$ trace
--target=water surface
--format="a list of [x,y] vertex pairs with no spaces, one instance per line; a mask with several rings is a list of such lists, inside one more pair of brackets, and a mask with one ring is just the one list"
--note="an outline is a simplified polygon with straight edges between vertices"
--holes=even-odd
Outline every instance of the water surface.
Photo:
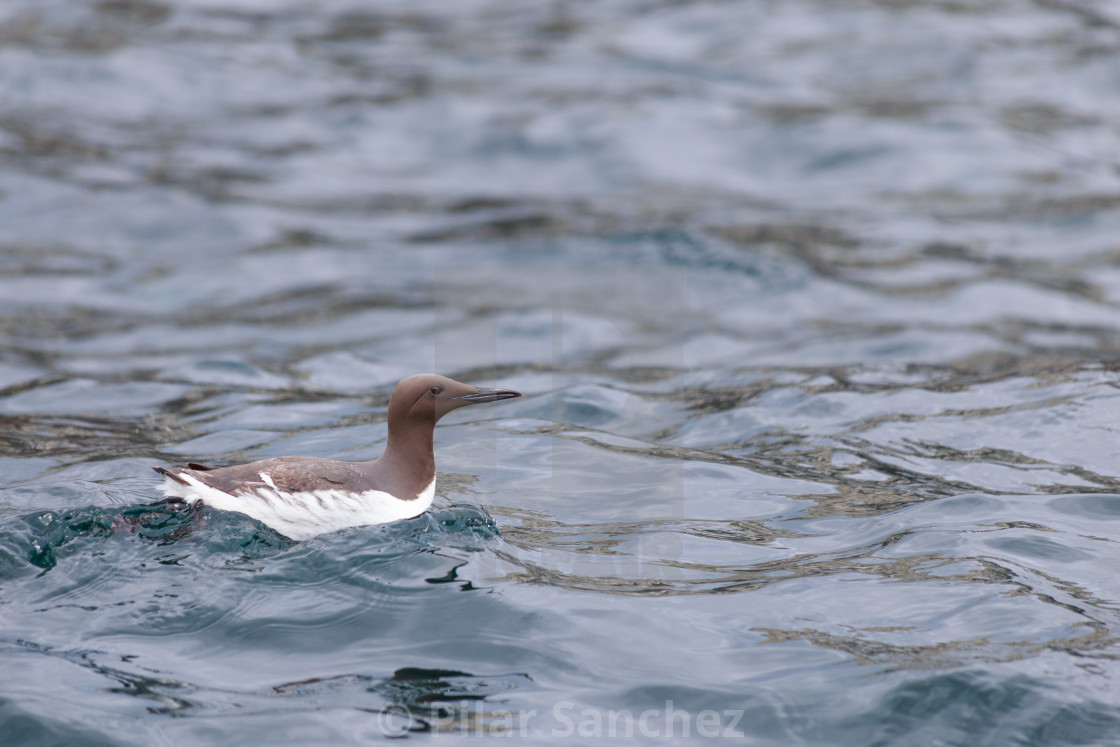
[[[403,735],[418,741],[504,738],[543,745],[581,736],[649,743],[735,741],[759,744],[1107,744],[1120,732],[1120,580],[1120,441],[1120,184],[1119,5],[1059,0],[913,3],[864,0],[699,2],[256,2],[252,0],[11,0],[0,7],[0,684],[0,735],[4,744],[354,744]],[[524,399],[454,413],[437,430],[438,499],[431,513],[402,523],[337,532],[298,544],[241,515],[163,507],[149,464],[225,463],[290,454],[367,460],[384,448],[387,395],[400,377],[423,370],[525,392]]]

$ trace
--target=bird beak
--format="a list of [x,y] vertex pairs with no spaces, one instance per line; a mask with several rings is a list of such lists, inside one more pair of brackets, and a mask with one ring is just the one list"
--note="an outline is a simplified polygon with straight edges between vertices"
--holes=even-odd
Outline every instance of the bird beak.
[[479,388],[476,393],[469,394],[454,398],[456,400],[464,400],[466,404],[474,404],[485,403],[508,399],[522,397],[521,393],[512,390],[492,388]]

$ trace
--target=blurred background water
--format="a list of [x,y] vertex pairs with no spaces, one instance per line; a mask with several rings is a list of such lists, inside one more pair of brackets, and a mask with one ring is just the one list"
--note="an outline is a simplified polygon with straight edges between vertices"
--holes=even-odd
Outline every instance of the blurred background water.
[[[0,738],[6,744],[354,744],[397,734],[446,741],[504,736],[542,745],[581,735],[649,743],[729,739],[759,744],[1120,744],[1120,441],[1120,3],[1103,0],[747,0],[715,2],[589,1],[4,0],[0,13]],[[524,400],[456,413],[437,430],[438,502],[430,515],[295,543],[240,515],[162,510],[151,464],[237,461],[287,454],[370,459],[384,447],[386,398],[397,378],[422,370],[525,392]]]

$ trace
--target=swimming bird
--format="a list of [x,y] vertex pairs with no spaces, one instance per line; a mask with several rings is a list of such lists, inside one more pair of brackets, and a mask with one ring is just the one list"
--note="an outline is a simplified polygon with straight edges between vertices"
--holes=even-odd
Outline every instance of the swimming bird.
[[161,489],[166,496],[196,504],[200,502],[217,509],[243,513],[298,541],[342,528],[382,523],[419,516],[430,507],[435,493],[434,426],[444,415],[460,407],[520,397],[520,393],[506,389],[482,389],[435,374],[420,374],[401,379],[392,392],[388,408],[388,442],[382,455],[375,460],[354,462],[302,456],[277,457],[233,466],[215,468],[195,463],[174,470],[152,467],[166,479]]

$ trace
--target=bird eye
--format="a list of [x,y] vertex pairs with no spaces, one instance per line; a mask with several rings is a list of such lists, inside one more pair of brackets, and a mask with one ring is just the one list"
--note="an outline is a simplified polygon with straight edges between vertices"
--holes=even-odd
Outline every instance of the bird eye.
[[443,387],[439,385],[431,386],[431,391],[433,395],[438,395],[443,391]]

